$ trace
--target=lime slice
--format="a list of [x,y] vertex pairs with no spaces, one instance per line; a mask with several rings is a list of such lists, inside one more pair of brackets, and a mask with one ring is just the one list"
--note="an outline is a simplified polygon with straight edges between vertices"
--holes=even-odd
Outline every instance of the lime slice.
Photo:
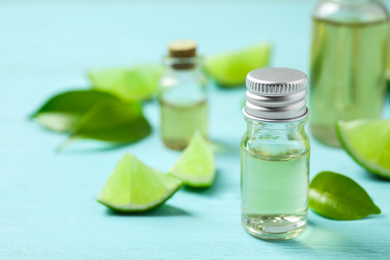
[[214,156],[210,144],[203,138],[199,132],[196,132],[189,144],[182,153],[180,157],[170,170],[170,174],[180,179],[185,185],[198,188],[211,186],[213,184],[215,176],[215,169]]
[[231,87],[244,84],[245,82],[246,76],[250,71],[267,66],[269,62],[271,51],[271,43],[261,43],[242,49],[233,51],[209,56],[205,58],[205,71],[219,84],[226,87]]
[[343,121],[339,121],[336,126],[338,137],[343,147],[356,162],[374,174],[386,178],[390,178],[390,119],[386,120],[367,120]]
[[114,210],[125,212],[136,212],[149,210],[157,207],[162,204],[172,196],[181,186],[181,181],[171,176],[165,174],[158,170],[151,168],[140,161],[133,155],[127,152],[118,163],[108,179],[103,189],[96,200],[102,204]]
[[113,68],[93,70],[88,71],[88,76],[92,84],[94,89],[107,92],[117,96],[126,101],[142,100],[149,99],[155,94],[157,93],[159,79],[163,71],[162,67],[158,65],[137,65],[139,66],[117,68]]

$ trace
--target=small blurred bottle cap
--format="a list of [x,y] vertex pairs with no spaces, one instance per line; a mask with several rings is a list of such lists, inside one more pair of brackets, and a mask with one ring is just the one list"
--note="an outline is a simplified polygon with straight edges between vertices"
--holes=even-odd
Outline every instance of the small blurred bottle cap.
[[191,40],[177,40],[179,41],[174,41],[170,43],[169,43],[168,47],[169,49],[169,53],[170,57],[184,58],[195,57],[196,55],[196,50],[197,44],[195,41]]

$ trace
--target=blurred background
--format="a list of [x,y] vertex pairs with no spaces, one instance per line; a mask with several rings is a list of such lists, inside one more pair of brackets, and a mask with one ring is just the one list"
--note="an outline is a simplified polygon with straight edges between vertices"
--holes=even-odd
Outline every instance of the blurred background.
[[[1,32],[4,38],[1,42],[2,66],[3,73],[11,78],[11,74],[18,78],[18,87],[23,88],[26,97],[33,91],[44,91],[57,90],[62,87],[86,85],[84,73],[86,69],[111,66],[129,65],[141,62],[160,62],[162,56],[166,54],[168,42],[177,39],[188,38],[198,41],[200,54],[210,54],[242,47],[266,40],[273,42],[274,50],[271,63],[276,66],[289,66],[306,71],[309,57],[310,35],[310,15],[316,1],[257,1],[91,1],[2,1]],[[31,81],[37,78],[43,80],[36,86],[32,86]],[[2,76],[2,86],[10,85]],[[35,105],[40,103],[37,99]]]
[[[143,63],[161,63],[162,59],[167,53],[167,45],[170,41],[180,39],[195,39],[198,43],[198,51],[201,56],[232,50],[265,41],[271,42],[273,48],[269,66],[278,66],[291,67],[308,72],[310,47],[311,13],[315,5],[315,1],[272,1],[135,1],[1,1],[1,7],[4,12],[0,19],[2,40],[0,44],[1,58],[0,65],[0,85],[6,90],[1,97],[6,103],[6,107],[0,114],[10,134],[20,133],[23,137],[24,128],[39,127],[26,124],[26,117],[34,111],[51,96],[61,91],[84,88],[90,85],[85,72],[90,69],[133,65]],[[245,129],[245,123],[241,114],[241,101],[245,93],[245,87],[230,89],[221,89],[211,82],[209,87],[218,91],[211,91],[210,104],[210,134],[212,139],[235,139],[237,145]],[[146,107],[147,117],[155,127],[153,137],[158,143],[158,124],[159,118],[157,106]],[[44,137],[40,142],[58,143],[59,136],[41,133]],[[228,119],[233,116],[240,124]]]

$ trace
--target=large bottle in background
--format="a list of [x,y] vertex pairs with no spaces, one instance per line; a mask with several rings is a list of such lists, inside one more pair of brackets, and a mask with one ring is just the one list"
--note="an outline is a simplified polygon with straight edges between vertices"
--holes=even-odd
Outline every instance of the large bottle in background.
[[385,70],[387,62],[388,36],[388,13],[385,7],[380,1],[370,0],[326,0],[319,3],[313,15],[313,23],[311,57],[310,78],[310,106],[311,110],[310,129],[313,136],[323,143],[333,146],[339,146],[334,124],[339,120],[350,120],[362,118],[369,119],[380,118],[384,102],[386,82],[385,77]]
[[206,78],[201,69],[200,57],[196,56],[196,42],[188,40],[176,41],[169,44],[169,56],[164,59],[166,70],[160,81],[160,94],[159,98],[161,117],[160,124],[162,140],[166,147],[177,150],[181,150],[185,148],[196,131],[208,139],[208,111],[206,85]]

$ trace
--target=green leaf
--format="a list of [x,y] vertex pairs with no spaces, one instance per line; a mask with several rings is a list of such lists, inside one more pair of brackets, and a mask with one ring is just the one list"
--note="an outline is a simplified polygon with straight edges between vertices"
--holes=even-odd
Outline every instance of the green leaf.
[[59,94],[53,97],[49,100],[37,111],[30,117],[35,119],[44,127],[50,130],[58,132],[69,132],[85,113],[93,106],[103,101],[110,100],[117,100],[117,98],[109,94],[103,92],[91,90],[80,90],[76,91],[71,91]]
[[137,65],[139,66],[93,70],[88,71],[87,75],[92,83],[94,89],[104,91],[113,94],[126,101],[143,100],[149,99],[158,92],[158,82],[163,71],[162,66],[156,65]]
[[84,138],[89,139],[94,139],[111,142],[118,144],[132,143],[140,140],[149,135],[151,131],[151,128],[148,122],[143,115],[141,107],[138,103],[127,103],[117,100],[107,100],[96,105],[85,114],[75,126],[68,140],[62,145],[59,147],[61,148],[75,140]]
[[311,209],[325,217],[338,220],[353,220],[360,219],[372,214],[380,214],[381,210],[374,203],[365,190],[357,183],[349,177],[336,173],[328,171],[324,171],[315,176],[310,185],[309,198],[309,205]]

